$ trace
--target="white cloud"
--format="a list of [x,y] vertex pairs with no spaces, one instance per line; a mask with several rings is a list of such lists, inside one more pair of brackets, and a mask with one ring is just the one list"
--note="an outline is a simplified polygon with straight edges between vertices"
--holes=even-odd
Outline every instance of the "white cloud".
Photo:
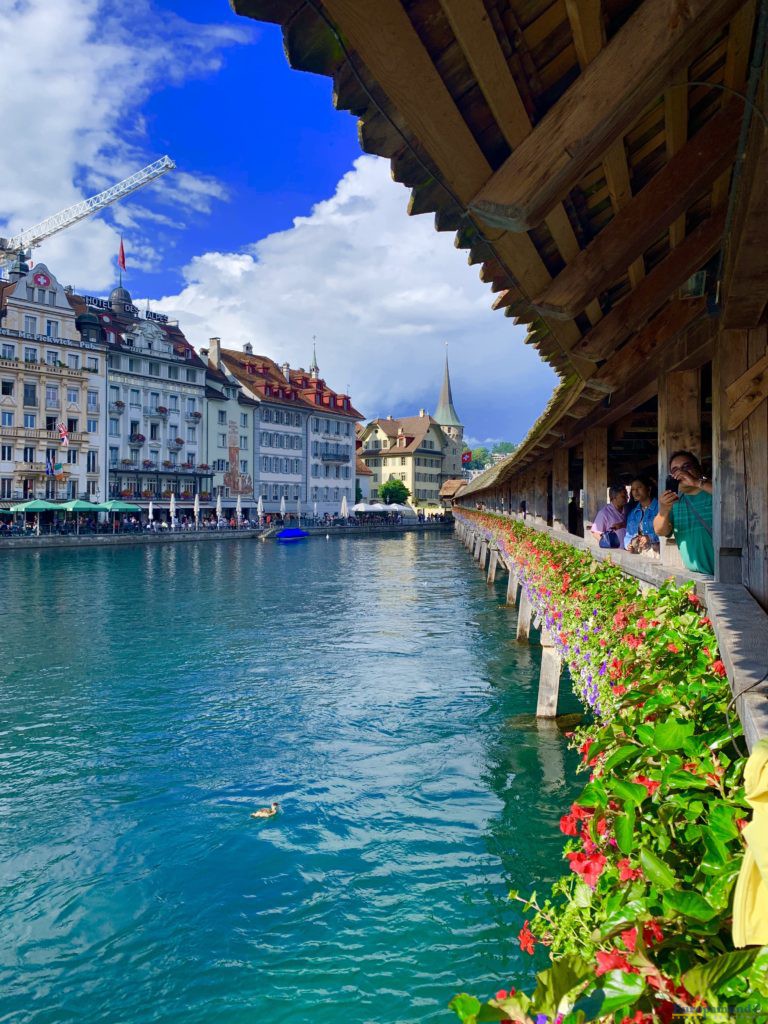
[[452,236],[435,232],[432,218],[406,216],[406,191],[390,179],[387,161],[362,156],[338,184],[335,196],[316,205],[309,216],[296,218],[291,229],[267,236],[242,253],[206,252],[184,268],[185,286],[180,294],[157,299],[153,306],[179,319],[188,337],[199,346],[214,335],[233,348],[252,341],[256,351],[305,368],[311,359],[313,334],[318,338],[318,358],[322,374],[338,391],[350,386],[353,402],[368,417],[417,411],[422,406],[434,411],[442,377],[443,343],[448,341],[455,404],[471,435],[519,439],[545,404],[555,382],[554,375],[523,342],[524,333],[500,313],[491,311],[491,292],[455,248]]
[[[9,0],[0,19],[0,91],[5,98],[0,114],[0,172],[4,184],[0,198],[0,233],[8,236],[113,183],[160,155],[150,151],[140,106],[156,87],[217,71],[222,47],[248,38],[251,30],[213,25],[193,26],[165,11],[161,18],[147,0],[135,0],[127,6],[98,0]],[[87,284],[91,291],[108,286],[114,273],[110,266],[117,249],[117,234],[108,221],[90,219],[45,243],[34,255],[52,265],[62,279]],[[222,185],[210,178],[179,172],[171,185],[162,180],[150,188],[157,202],[192,211],[207,211],[212,201],[227,197]],[[125,217],[131,216],[137,248],[148,249],[151,240],[157,242],[157,221],[153,218],[143,233],[143,204],[125,203]]]

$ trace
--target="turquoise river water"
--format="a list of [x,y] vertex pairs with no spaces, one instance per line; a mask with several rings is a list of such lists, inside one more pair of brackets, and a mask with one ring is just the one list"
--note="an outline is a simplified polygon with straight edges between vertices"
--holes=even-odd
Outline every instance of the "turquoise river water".
[[[380,539],[313,540],[297,547],[239,541],[110,549],[7,552],[2,557],[0,689],[0,1023],[5,1024],[243,1024],[253,1022],[376,1024],[453,1021],[446,1002],[460,989],[489,995],[521,969],[530,973],[545,962],[520,953],[516,937],[523,917],[505,898],[509,888],[541,890],[563,871],[557,820],[576,791],[573,756],[555,727],[537,727],[533,718],[539,651],[513,642],[513,616],[452,535],[410,535]],[[249,813],[276,798],[283,805],[279,816],[260,824]]]

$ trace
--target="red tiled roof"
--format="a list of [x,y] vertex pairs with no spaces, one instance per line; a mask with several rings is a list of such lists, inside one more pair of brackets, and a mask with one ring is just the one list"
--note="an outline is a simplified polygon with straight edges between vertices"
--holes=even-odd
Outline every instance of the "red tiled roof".
[[373,471],[369,469],[360,457],[361,456],[356,456],[356,476],[373,476]]
[[241,384],[258,396],[262,402],[283,404],[288,403],[319,413],[327,411],[336,415],[360,419],[362,414],[352,406],[344,408],[342,404],[346,397],[337,393],[320,380],[312,380],[308,374],[294,370],[289,370],[288,380],[276,362],[267,357],[228,349],[221,349],[221,358],[226,367]]

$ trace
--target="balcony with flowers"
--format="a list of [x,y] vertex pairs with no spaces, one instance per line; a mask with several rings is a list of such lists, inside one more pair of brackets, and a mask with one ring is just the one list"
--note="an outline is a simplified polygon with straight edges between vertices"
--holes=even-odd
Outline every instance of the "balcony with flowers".
[[146,436],[141,433],[134,433],[129,436],[129,446],[134,447],[140,447],[144,444],[146,440]]

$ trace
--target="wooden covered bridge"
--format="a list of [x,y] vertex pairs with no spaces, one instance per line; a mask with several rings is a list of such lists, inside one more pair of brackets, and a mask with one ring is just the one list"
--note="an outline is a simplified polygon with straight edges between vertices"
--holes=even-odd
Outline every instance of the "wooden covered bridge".
[[[768,230],[768,182],[765,59],[768,4],[741,0],[232,0],[238,13],[282,25],[288,58],[293,67],[333,77],[335,105],[358,116],[362,150],[391,159],[393,177],[411,190],[409,213],[434,213],[437,231],[451,231],[493,293],[493,308],[528,328],[526,339],[561,378],[546,409],[515,454],[472,482],[456,503],[515,515],[524,501],[529,524],[583,546],[567,507],[574,498],[588,523],[605,502],[608,480],[644,472],[663,482],[669,453],[683,447],[700,454],[713,479],[715,579],[696,581],[712,614],[732,687],[750,692],[738,702],[749,738],[768,733],[768,626]],[[624,571],[652,582],[685,571],[672,541],[663,543],[660,562],[618,555]]]

